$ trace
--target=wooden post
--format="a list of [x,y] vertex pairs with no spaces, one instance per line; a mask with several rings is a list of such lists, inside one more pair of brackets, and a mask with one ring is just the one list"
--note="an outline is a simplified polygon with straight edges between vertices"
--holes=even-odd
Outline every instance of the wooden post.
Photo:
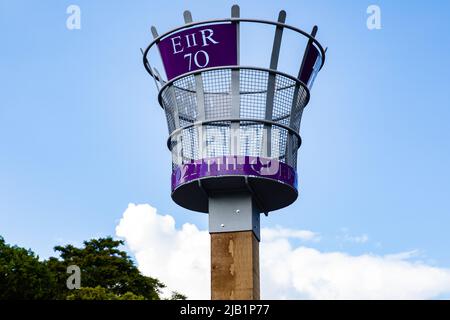
[[211,233],[211,300],[256,300],[260,299],[259,273],[259,242],[252,231],[240,231],[236,232]]

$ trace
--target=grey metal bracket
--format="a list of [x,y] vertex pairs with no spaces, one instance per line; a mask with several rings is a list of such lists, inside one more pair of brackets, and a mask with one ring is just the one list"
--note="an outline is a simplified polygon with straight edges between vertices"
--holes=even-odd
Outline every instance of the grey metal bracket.
[[251,193],[224,193],[222,194],[214,195],[209,197],[209,232],[212,233],[234,232],[241,231],[252,231],[260,242],[260,211],[257,205],[253,199]]

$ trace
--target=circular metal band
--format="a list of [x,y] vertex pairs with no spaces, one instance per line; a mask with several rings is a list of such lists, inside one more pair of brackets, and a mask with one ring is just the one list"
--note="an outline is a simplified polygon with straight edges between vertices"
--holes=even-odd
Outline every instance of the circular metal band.
[[267,124],[277,126],[282,128],[286,130],[290,133],[294,135],[299,139],[299,143],[298,147],[300,147],[302,142],[301,136],[293,129],[288,126],[282,124],[274,121],[262,119],[246,118],[216,118],[218,119],[213,119],[195,122],[186,126],[178,128],[172,132],[169,136],[167,140],[167,145],[169,150],[171,151],[171,141],[174,136],[183,130],[196,126],[201,126],[212,123],[217,122],[255,122],[263,124]]
[[253,156],[217,156],[219,157],[201,158],[190,163],[180,164],[172,173],[172,191],[181,185],[198,179],[227,176],[249,176],[272,179],[290,186],[297,189],[297,174],[294,168],[287,164],[273,159]]
[[290,79],[294,81],[299,85],[306,91],[307,95],[306,99],[305,106],[309,103],[310,97],[310,92],[307,86],[302,81],[295,77],[283,72],[276,70],[268,68],[248,66],[220,66],[218,67],[211,67],[197,70],[186,73],[176,77],[165,83],[161,88],[158,94],[158,101],[161,107],[164,108],[162,101],[162,92],[176,81],[180,79],[188,76],[197,74],[213,70],[221,70],[225,69],[238,70],[242,69],[247,70],[253,70],[262,71],[283,76]]
[[215,19],[196,22],[189,23],[178,27],[166,32],[154,39],[144,51],[143,56],[143,63],[148,73],[153,77],[155,77],[152,70],[148,67],[147,62],[148,62],[147,55],[150,49],[164,38],[175,32],[183,29],[187,29],[194,26],[213,23],[228,22],[245,22],[267,24],[285,28],[297,32],[310,39],[317,47],[320,51],[322,58],[322,62],[321,66],[319,70],[322,68],[325,62],[325,51],[321,45],[313,36],[306,32],[298,28],[280,22],[276,22],[267,20],[256,19],[240,18],[225,18],[223,19]]

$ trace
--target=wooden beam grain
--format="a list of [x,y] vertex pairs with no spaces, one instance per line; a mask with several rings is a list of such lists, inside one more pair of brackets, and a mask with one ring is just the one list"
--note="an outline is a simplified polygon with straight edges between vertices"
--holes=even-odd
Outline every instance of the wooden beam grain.
[[252,231],[241,231],[239,232],[211,233],[211,300],[260,300],[259,271],[259,243]]

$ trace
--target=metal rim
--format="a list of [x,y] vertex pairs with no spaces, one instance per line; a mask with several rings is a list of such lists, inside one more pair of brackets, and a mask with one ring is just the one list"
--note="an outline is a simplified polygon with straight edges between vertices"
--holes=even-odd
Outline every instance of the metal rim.
[[298,148],[297,149],[301,147],[302,141],[301,136],[293,129],[286,125],[269,120],[262,119],[246,118],[219,118],[217,119],[213,119],[195,122],[186,126],[178,128],[172,132],[169,136],[167,140],[167,145],[169,150],[172,151],[170,146],[172,138],[177,134],[184,130],[197,126],[202,126],[206,124],[217,122],[254,122],[263,124],[274,125],[282,128],[286,130],[290,133],[296,136],[299,140]]
[[267,24],[285,28],[299,33],[308,38],[317,46],[320,51],[322,58],[322,63],[319,70],[321,70],[325,62],[325,51],[320,43],[313,36],[306,32],[300,29],[290,25],[280,22],[276,22],[268,20],[255,19],[241,18],[225,18],[221,19],[215,19],[207,20],[196,22],[189,23],[175,28],[160,35],[153,40],[143,52],[143,63],[145,68],[150,75],[154,77],[153,71],[149,67],[147,64],[149,60],[147,59],[147,55],[151,48],[160,41],[164,38],[177,31],[190,28],[191,27],[205,24],[225,22],[245,22]]
[[[182,186],[196,181],[199,180],[214,179],[222,177],[234,177],[239,178],[244,177],[241,175],[231,174],[229,175],[209,176],[202,177],[191,180],[180,184],[175,187],[172,191],[172,193]],[[298,191],[294,186],[288,183],[278,180],[278,179],[260,176],[250,175],[246,176],[252,178],[257,179],[274,181],[281,184],[291,187],[293,189]],[[298,176],[297,172],[294,168],[290,167],[294,170],[296,176]]]
[[158,96],[158,101],[161,107],[164,109],[162,102],[162,92],[176,81],[184,77],[188,76],[202,73],[207,71],[222,70],[227,69],[234,70],[238,70],[242,69],[249,70],[265,71],[266,72],[283,76],[288,78],[294,81],[298,84],[302,86],[302,88],[306,90],[306,100],[305,107],[309,103],[310,97],[310,91],[306,85],[302,81],[295,77],[284,72],[268,68],[261,67],[245,66],[220,66],[218,67],[211,67],[192,71],[176,77],[167,82],[163,85],[159,91]]
[[[261,210],[261,213],[265,213],[283,208],[290,204],[298,198],[299,194],[298,186],[294,186],[284,182],[275,179],[271,179],[266,177],[249,176],[231,175],[225,175],[227,176],[215,177],[204,177],[197,179],[178,185],[175,189],[171,190],[171,198],[182,207],[195,210],[185,206],[182,202],[176,201],[181,199],[175,196],[184,191],[183,190],[184,188],[192,186],[198,186],[203,192],[206,197],[208,197],[208,193],[203,187],[203,182],[220,178],[233,178],[244,179],[246,184],[250,183],[250,191],[253,195],[255,190],[252,190],[256,181],[261,181],[267,183],[275,184],[283,186],[284,190],[290,190],[292,197],[292,201],[289,201],[284,204],[285,205],[273,207],[268,207],[266,202],[262,199],[258,197],[255,198]],[[196,211],[208,213],[207,208],[204,210],[198,210]],[[298,173],[294,170],[296,175],[298,176]]]

